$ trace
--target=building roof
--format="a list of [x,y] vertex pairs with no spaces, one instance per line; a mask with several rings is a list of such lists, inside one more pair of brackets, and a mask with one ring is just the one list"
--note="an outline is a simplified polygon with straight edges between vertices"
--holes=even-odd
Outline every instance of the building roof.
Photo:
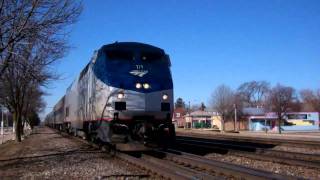
[[[247,117],[250,119],[276,119],[278,118],[276,113],[274,112],[266,112],[265,114],[261,115],[251,115]],[[285,114],[287,115],[294,115],[305,114],[309,117],[306,117],[306,120],[307,119],[318,120],[319,118],[319,113],[315,112],[289,112]],[[289,118],[290,119],[305,119],[305,118],[297,117],[292,117],[294,118]],[[288,118],[288,117],[289,116],[285,117],[285,119],[289,119]]]
[[174,113],[180,113],[185,114],[186,113],[186,109],[182,107],[179,107],[174,109]]

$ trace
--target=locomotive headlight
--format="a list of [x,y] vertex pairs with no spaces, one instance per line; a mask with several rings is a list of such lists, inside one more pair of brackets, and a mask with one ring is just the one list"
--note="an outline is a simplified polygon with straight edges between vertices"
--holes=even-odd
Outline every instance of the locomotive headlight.
[[163,100],[167,100],[168,99],[168,95],[167,94],[163,94],[162,98]]
[[118,92],[118,96],[117,94],[118,99],[123,99],[124,98],[124,94],[125,93],[121,92],[119,94]]
[[151,86],[147,83],[144,83],[143,85],[144,89],[149,89],[150,87]]
[[136,83],[136,88],[139,89],[142,87],[141,83]]

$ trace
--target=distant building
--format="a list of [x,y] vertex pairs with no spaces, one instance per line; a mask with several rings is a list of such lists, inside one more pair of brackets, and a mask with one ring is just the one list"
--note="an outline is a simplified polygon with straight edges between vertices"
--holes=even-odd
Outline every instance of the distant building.
[[212,127],[210,128],[221,130],[222,126],[222,117],[217,113],[216,113],[212,115],[211,117],[212,123]]
[[186,115],[186,111],[185,108],[179,107],[175,109],[174,108],[173,120],[172,120],[176,127],[181,128],[185,127],[185,121],[184,116]]
[[[317,112],[288,112],[284,117],[284,119],[281,125],[282,130],[285,131],[306,131],[319,130],[319,113]],[[265,130],[278,131],[278,122],[276,113],[272,112],[268,112],[263,115],[256,116],[250,116],[248,117],[249,125],[249,130],[254,131],[261,131]]]
[[185,117],[186,124],[186,128],[211,128],[220,129],[221,127],[221,118],[218,114],[218,113],[210,111],[196,110],[198,111],[191,112],[190,114],[186,114]]
[[[226,118],[224,126],[226,131],[234,130],[235,126],[237,130],[242,131],[242,130],[257,131],[278,131],[278,123],[276,114],[273,112],[268,112],[262,108],[243,108],[242,111],[242,117],[237,119],[236,125],[233,118],[227,120]],[[221,116],[216,112],[204,110],[197,110],[190,113],[186,112],[185,108],[178,108],[174,110],[173,122],[177,128],[199,128],[216,129],[221,130],[222,124],[221,120]],[[281,125],[282,131],[308,131],[319,130],[319,112],[289,112],[285,117]]]
[[[245,108],[244,107],[243,112],[245,114],[245,118],[248,122],[248,130],[253,131],[278,131],[278,122],[276,113],[272,112],[268,112],[264,110],[266,109],[260,108]],[[288,112],[284,117],[284,119],[281,125],[282,130],[285,131],[302,131],[319,130],[319,113],[317,112]]]

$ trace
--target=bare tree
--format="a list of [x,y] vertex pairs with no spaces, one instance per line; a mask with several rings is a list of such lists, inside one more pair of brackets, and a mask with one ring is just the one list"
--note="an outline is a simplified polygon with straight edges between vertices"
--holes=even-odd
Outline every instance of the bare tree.
[[41,86],[46,86],[50,80],[58,78],[51,69],[54,62],[64,56],[68,49],[66,36],[68,33],[67,28],[77,20],[82,8],[81,3],[70,0],[16,0],[14,1],[2,1],[0,5],[0,81],[0,101],[6,105],[9,110],[13,113],[16,127],[16,141],[20,142],[23,131],[22,127],[23,117],[26,119],[30,114],[30,111],[34,113],[41,110],[41,106],[44,106],[42,99],[43,92],[38,88]]
[[283,86],[279,84],[278,85],[272,88],[268,97],[268,99],[270,110],[271,110],[276,113],[278,122],[278,128],[280,134],[281,132],[281,125],[288,111],[289,111],[292,104],[295,100],[296,99],[294,95],[295,91],[292,87]]
[[313,91],[309,89],[305,89],[305,90],[300,91],[300,96],[302,100],[302,109],[305,111],[311,111],[320,112],[320,90],[314,91]]
[[193,112],[199,110],[201,105],[197,103],[196,104],[192,104],[190,108],[188,105],[188,109],[187,107],[188,111]]
[[29,88],[26,92],[27,94],[25,97],[25,101],[22,112],[22,116],[24,121],[22,122],[23,124],[23,128],[25,123],[27,123],[30,125],[31,129],[38,123],[33,121],[35,120],[39,120],[35,117],[37,117],[39,113],[43,112],[44,109],[46,105],[43,99],[43,97],[45,94],[38,85],[34,83],[35,84],[31,84]]
[[226,130],[224,126],[226,118],[232,114],[233,107],[234,101],[234,93],[232,90],[232,89],[225,85],[219,85],[214,91],[211,96],[211,100],[210,101],[211,105],[215,111],[217,111],[221,116],[222,131]]
[[259,106],[263,106],[268,92],[269,92],[270,88],[270,86],[268,82],[264,81],[250,81],[252,82],[247,82],[240,85],[237,91],[237,93],[240,97],[242,100],[244,106],[255,107]]
[[12,57],[11,61],[11,65],[6,68],[3,74],[0,78],[0,87],[1,91],[0,93],[0,97],[7,107],[13,114],[13,116],[15,123],[16,140],[19,142],[21,141],[21,136],[23,133],[23,116],[24,120],[28,115],[30,110],[36,111],[36,110],[41,108],[42,103],[40,103],[43,93],[39,87],[47,84],[48,80],[56,78],[56,77],[48,68],[56,54],[52,51],[44,51],[43,46],[39,46],[34,42],[30,42],[25,48],[21,49],[15,54]]
[[28,115],[27,117],[27,121],[31,128],[31,129],[35,128],[33,127],[36,126],[40,124],[40,120],[39,115],[38,113],[32,110],[31,110]]
[[49,43],[56,48],[59,47],[59,51],[67,49],[66,38],[68,31],[65,29],[76,21],[82,9],[81,2],[69,0],[1,0],[0,5],[0,77],[4,73],[5,69],[9,67],[13,58],[13,55],[16,55],[20,48],[24,48],[26,44],[29,44],[31,39],[43,44]]

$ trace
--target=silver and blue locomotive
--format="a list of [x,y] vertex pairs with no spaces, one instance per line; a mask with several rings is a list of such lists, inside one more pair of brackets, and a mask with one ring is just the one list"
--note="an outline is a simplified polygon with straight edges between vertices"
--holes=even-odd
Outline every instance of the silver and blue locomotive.
[[[147,44],[132,42],[116,42],[116,43],[105,45],[95,52],[91,60],[82,71],[79,76],[71,85],[67,90],[65,95],[53,112],[47,117],[46,122],[55,123],[51,126],[61,129],[64,129],[76,135],[81,135],[99,143],[113,144],[119,147],[126,147],[130,144],[135,143],[146,145],[166,145],[174,139],[175,135],[174,127],[172,123],[173,101],[173,85],[170,67],[171,63],[168,55],[160,48]],[[63,112],[61,106],[65,107]]]

